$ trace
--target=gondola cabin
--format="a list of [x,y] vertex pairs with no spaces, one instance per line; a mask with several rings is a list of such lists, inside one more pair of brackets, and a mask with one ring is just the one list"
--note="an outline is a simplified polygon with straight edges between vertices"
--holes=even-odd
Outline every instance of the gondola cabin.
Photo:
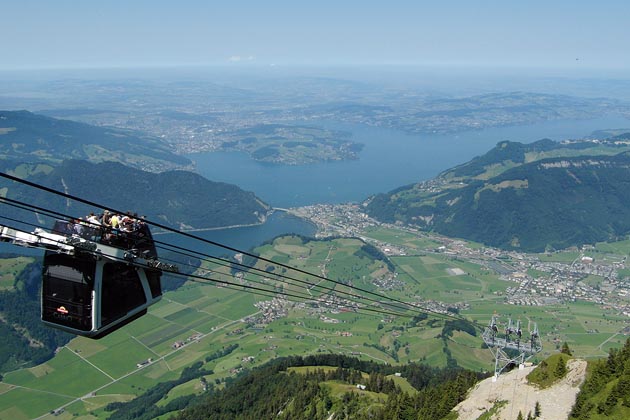
[[41,316],[43,324],[79,335],[94,338],[101,338],[139,317],[147,313],[147,308],[161,299],[161,270],[150,265],[158,256],[147,224],[142,224],[131,231],[104,231],[98,228],[83,227],[80,235],[71,235],[73,224],[65,221],[57,221],[52,233],[75,239],[74,252],[70,253],[47,250],[44,257],[41,308]]

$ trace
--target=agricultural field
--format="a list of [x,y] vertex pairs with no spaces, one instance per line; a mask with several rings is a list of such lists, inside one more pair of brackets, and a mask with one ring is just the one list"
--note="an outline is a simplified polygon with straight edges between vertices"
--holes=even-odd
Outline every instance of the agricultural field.
[[4,258],[0,258],[0,290],[12,290],[14,287],[16,276],[29,264],[35,261],[35,259],[31,257],[19,256],[20,257]]
[[[218,282],[190,281],[175,291],[166,293],[159,303],[150,308],[149,314],[98,341],[77,337],[58,352],[57,357],[42,365],[5,374],[0,390],[0,418],[10,417],[16,420],[37,417],[63,406],[65,411],[57,416],[49,415],[43,418],[102,418],[108,415],[106,404],[133,399],[159,382],[177,379],[184,368],[201,361],[204,369],[213,372],[204,377],[208,383],[221,387],[227,378],[278,357],[319,353],[338,353],[390,364],[422,362],[444,367],[451,356],[461,366],[475,370],[492,370],[493,364],[489,350],[483,348],[480,332],[495,312],[503,322],[509,317],[521,321],[525,334],[537,323],[545,346],[540,359],[555,352],[565,340],[578,357],[605,357],[609,348],[619,346],[628,338],[621,333],[628,319],[593,303],[581,302],[543,306],[507,305],[502,294],[511,284],[483,265],[430,250],[440,247],[440,241],[385,229],[369,232],[393,245],[412,248],[417,252],[383,259],[365,251],[365,243],[358,239],[308,240],[297,237],[280,237],[254,251],[262,257],[330,278],[335,282],[307,276],[258,259],[247,273],[204,263],[199,272],[210,272]],[[253,293],[246,287],[253,286],[303,296],[298,301],[318,299],[332,293],[352,292],[348,284],[402,301],[425,305],[440,301],[477,323],[476,335],[457,330],[443,337],[444,317],[431,315],[424,319],[413,320],[418,310],[395,316],[387,312],[356,311],[341,300],[330,307],[307,305]],[[174,387],[158,405],[164,405],[174,397],[204,392],[199,378]],[[228,354],[215,358],[207,357],[237,344]],[[621,250],[622,244],[612,248],[601,247],[601,253]],[[568,253],[558,257],[566,261],[576,255]],[[364,307],[380,308],[370,301],[364,301]],[[225,287],[228,280],[235,286]]]
[[440,247],[441,243],[428,235],[416,233],[412,233],[397,229],[380,226],[367,229],[364,233],[367,237],[387,243],[404,246],[417,251],[428,249],[434,249]]
[[576,250],[564,250],[562,251],[556,251],[558,252],[539,254],[538,257],[542,262],[550,262],[571,263],[576,260],[580,257],[580,252]]

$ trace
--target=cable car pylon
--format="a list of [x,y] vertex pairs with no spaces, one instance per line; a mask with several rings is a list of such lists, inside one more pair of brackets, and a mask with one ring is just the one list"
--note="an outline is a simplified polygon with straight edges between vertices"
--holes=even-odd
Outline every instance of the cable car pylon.
[[518,320],[514,326],[512,319],[508,318],[504,334],[500,333],[500,325],[499,316],[495,313],[482,335],[484,342],[492,353],[495,360],[494,374],[493,381],[496,381],[501,372],[510,366],[518,366],[520,370],[524,367],[524,363],[536,354],[542,351],[542,344],[537,324],[534,324],[534,328],[530,332],[529,339],[524,340],[520,320]]

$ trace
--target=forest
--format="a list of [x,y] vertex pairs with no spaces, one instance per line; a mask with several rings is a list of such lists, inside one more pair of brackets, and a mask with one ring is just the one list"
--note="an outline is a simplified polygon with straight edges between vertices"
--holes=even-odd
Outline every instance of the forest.
[[[342,418],[365,419],[440,419],[446,416],[454,406],[464,398],[469,388],[481,378],[479,374],[457,368],[436,368],[416,363],[403,366],[390,366],[334,354],[324,354],[304,357],[297,356],[274,360],[256,369],[245,372],[238,377],[227,381],[225,388],[211,391],[191,402],[191,406],[181,412],[175,419],[259,419],[276,417],[280,419],[328,419],[334,411]],[[415,392],[404,392],[389,376],[397,373],[408,380]],[[352,390],[340,393],[334,391],[339,384],[351,385]],[[305,366],[314,367],[303,373],[297,373],[289,368]],[[364,390],[355,386],[362,385]]]
[[[488,179],[467,178],[453,188],[441,189],[424,196],[415,192],[416,186],[386,194],[377,194],[367,206],[367,213],[381,221],[408,223],[452,237],[458,237],[505,249],[516,249],[527,252],[538,252],[618,239],[630,232],[630,195],[628,185],[630,156],[626,151],[612,156],[593,155],[589,156],[548,158],[516,166]],[[465,172],[476,174],[480,167],[472,162]],[[522,149],[515,157],[508,154],[512,147],[506,147],[508,157],[515,159],[522,158]],[[456,168],[452,172],[464,171]]]
[[41,276],[41,261],[37,260],[28,265],[16,276],[14,290],[0,290],[0,313],[2,317],[0,324],[0,372],[5,372],[19,366],[39,364],[53,357],[55,350],[70,341],[74,336],[64,332],[44,326],[40,320],[40,309],[39,292]]
[[608,358],[594,362],[590,364],[590,371],[577,397],[576,402],[570,415],[570,419],[622,419],[630,417],[630,339],[628,339],[622,349],[610,349]]

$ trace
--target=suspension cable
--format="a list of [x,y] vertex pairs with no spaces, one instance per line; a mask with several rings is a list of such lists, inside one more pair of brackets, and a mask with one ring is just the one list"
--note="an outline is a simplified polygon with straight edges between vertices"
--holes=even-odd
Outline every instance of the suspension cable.
[[[188,274],[177,272],[168,272],[169,275],[182,276],[194,282],[206,284],[211,283],[237,291],[246,290],[251,293],[273,298],[279,295],[287,298],[287,300],[296,303],[303,303],[314,300],[312,296],[295,292],[291,292],[272,290],[260,287],[236,283],[223,279],[214,278],[196,274]],[[399,312],[394,312],[376,308],[361,306],[361,302],[351,301],[351,303],[358,305],[348,307],[357,312],[369,312],[393,316],[409,317],[413,317],[412,315]],[[112,256],[107,257],[112,260],[127,264],[131,262],[128,259]],[[144,269],[153,269],[144,264],[133,263],[134,265]],[[0,216],[2,219],[21,222],[15,219],[3,216]],[[223,273],[215,273],[221,275],[226,275]],[[266,284],[255,282],[264,286]],[[37,234],[32,235],[39,236]]]
[[[271,275],[302,283],[314,287],[346,294],[355,298],[367,300],[381,304],[385,301],[389,301],[388,305],[402,309],[401,305],[407,310],[417,310],[440,317],[466,321],[480,328],[478,324],[463,317],[452,314],[448,314],[422,307],[414,303],[407,302],[371,291],[357,286],[352,286],[330,278],[279,262],[245,251],[204,238],[153,221],[145,220],[146,223],[166,231],[180,235],[240,254],[309,276],[337,285],[342,286],[380,298],[380,300],[337,290],[302,280],[276,273],[271,274],[265,271],[266,276]],[[115,213],[124,214],[122,211],[88,200],[13,176],[0,172],[0,177],[34,188],[91,206]],[[222,261],[255,271],[261,271],[261,269],[222,259],[206,254],[158,241],[153,242],[195,253],[216,260]],[[34,209],[51,214],[70,217],[52,210],[26,204]],[[17,203],[17,201],[1,197],[7,201]]]
[[[194,255],[183,253],[188,252],[210,258],[203,261],[211,262],[220,266],[227,267],[239,266],[238,271],[241,272],[255,271],[264,274],[265,277],[273,277],[285,279],[290,282],[297,282],[317,289],[317,291],[326,290],[332,292],[349,296],[358,299],[362,299],[380,304],[384,302],[372,298],[360,295],[313,283],[293,277],[277,273],[270,273],[262,269],[217,257],[208,254],[160,241],[152,240],[156,244],[162,245],[162,249],[168,250],[172,252],[191,257],[198,258]],[[76,219],[73,216],[7,198],[0,197],[0,199],[7,202],[5,204],[28,211],[35,212],[36,210],[42,213],[47,212],[49,217],[62,217],[68,220]],[[402,310],[406,310],[411,309],[407,306],[402,308],[400,305],[388,303],[388,306]],[[34,227],[40,227],[34,223],[21,222]],[[354,287],[340,283],[351,289]],[[15,222],[19,222],[17,219],[10,219]],[[418,309],[417,306],[412,309]],[[294,283],[289,284],[294,285]]]

